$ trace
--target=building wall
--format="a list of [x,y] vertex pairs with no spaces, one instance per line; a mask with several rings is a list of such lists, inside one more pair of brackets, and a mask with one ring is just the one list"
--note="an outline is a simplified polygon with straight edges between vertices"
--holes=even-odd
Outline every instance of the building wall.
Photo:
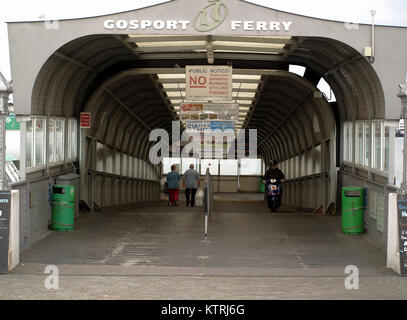
[[[49,30],[43,22],[25,22],[8,24],[12,75],[15,97],[16,114],[31,114],[31,95],[34,83],[39,71],[49,57],[59,48],[71,41],[92,34],[149,34],[154,33],[165,34],[202,35],[189,24],[186,29],[168,30],[109,30],[104,27],[104,22],[109,19],[118,20],[146,19],[153,20],[192,20],[204,5],[204,1],[177,0],[167,3],[134,11],[91,18],[60,21],[58,30]],[[263,31],[260,35],[274,35],[316,37],[323,37],[337,40],[347,44],[363,54],[365,46],[371,46],[371,25],[360,25],[355,29],[351,29],[344,23],[312,18],[286,13],[237,0],[226,1],[230,12],[224,23],[210,33],[214,34],[251,36],[260,34],[256,30],[246,31],[241,28],[237,30],[231,30],[231,20],[248,21],[289,21],[293,22],[289,31]],[[406,38],[407,28],[376,26],[376,58],[373,66],[381,80],[384,90],[386,102],[386,119],[398,119],[400,110],[398,98],[396,97],[398,84],[405,81],[405,72],[407,68],[407,43],[400,40]]]

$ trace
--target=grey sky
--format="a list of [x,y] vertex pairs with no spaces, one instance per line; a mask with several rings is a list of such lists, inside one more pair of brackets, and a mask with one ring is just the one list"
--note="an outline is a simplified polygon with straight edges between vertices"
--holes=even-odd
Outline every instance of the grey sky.
[[[99,0],[96,2],[93,0],[71,0],[67,1],[43,0],[14,0],[8,2],[7,6],[2,6],[0,13],[0,70],[8,80],[10,77],[9,56],[8,51],[7,28],[4,21],[39,20],[42,15],[49,19],[56,19],[86,17],[119,12],[140,8],[149,5],[166,2],[162,0],[121,0],[117,1],[105,0]],[[280,10],[321,18],[350,22],[369,23],[371,20],[370,10],[377,10],[376,24],[390,25],[407,26],[407,12],[405,0],[344,0],[338,1],[314,0],[302,1],[304,0],[251,0],[246,2],[255,3]]]

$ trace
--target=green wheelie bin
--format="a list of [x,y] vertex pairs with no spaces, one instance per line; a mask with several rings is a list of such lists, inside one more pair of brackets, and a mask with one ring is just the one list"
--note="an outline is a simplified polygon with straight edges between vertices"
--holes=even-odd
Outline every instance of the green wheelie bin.
[[265,193],[265,184],[263,182],[263,178],[260,178],[259,181],[259,187],[258,189],[259,193]]
[[359,235],[363,234],[364,230],[364,225],[365,195],[365,189],[357,187],[347,187],[342,189],[342,232],[346,235]]
[[72,231],[74,228],[75,204],[75,187],[66,185],[57,185],[53,187],[52,202],[52,229],[59,231]]

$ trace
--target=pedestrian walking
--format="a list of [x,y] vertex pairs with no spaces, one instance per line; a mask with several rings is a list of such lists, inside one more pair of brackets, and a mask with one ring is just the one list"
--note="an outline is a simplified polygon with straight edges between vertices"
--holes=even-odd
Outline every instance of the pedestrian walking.
[[186,198],[186,204],[187,206],[191,205],[191,207],[195,207],[195,199],[197,191],[197,190],[200,186],[200,177],[199,173],[195,170],[195,167],[192,163],[189,170],[185,172],[184,177],[184,183]]
[[180,176],[178,172],[176,171],[176,167],[174,164],[171,168],[171,172],[167,175],[167,180],[169,196],[171,206],[177,206],[177,202],[179,197],[179,190]]

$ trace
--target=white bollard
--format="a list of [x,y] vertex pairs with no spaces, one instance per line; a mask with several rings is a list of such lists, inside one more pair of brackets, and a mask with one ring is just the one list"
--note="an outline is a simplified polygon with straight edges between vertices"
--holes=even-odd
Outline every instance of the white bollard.
[[13,190],[11,193],[10,223],[9,236],[9,244],[8,267],[8,272],[12,271],[20,262],[20,258],[19,227],[19,191]]

